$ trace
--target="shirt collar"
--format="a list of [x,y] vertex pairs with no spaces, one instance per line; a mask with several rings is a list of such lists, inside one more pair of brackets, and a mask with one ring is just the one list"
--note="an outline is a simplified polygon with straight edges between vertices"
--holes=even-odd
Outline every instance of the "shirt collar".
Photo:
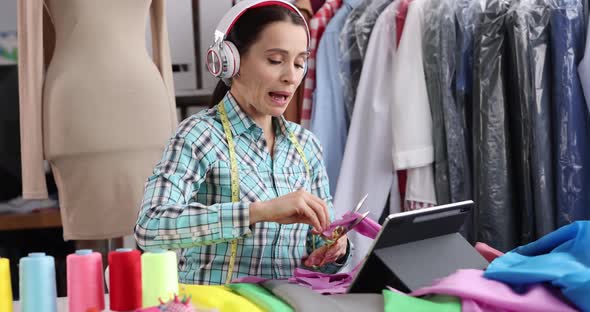
[[[261,131],[260,127],[246,114],[229,91],[228,91],[219,105],[224,105],[225,110],[226,110],[231,129],[234,136],[239,136],[248,130],[254,129],[258,129]],[[276,134],[281,135],[288,136],[290,130],[291,132],[290,126],[286,119],[282,115],[276,118],[273,117],[273,122],[276,126]]]

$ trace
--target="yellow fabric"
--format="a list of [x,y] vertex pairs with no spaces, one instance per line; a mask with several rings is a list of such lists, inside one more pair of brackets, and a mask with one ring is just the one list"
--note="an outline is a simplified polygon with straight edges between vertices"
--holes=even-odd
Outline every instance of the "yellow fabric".
[[254,312],[265,312],[250,301],[241,296],[234,293],[227,287],[223,285],[195,285],[179,284],[180,294],[181,297],[186,295],[191,297],[191,301],[196,307],[206,309],[214,308],[219,310],[219,312],[231,312],[235,311]]

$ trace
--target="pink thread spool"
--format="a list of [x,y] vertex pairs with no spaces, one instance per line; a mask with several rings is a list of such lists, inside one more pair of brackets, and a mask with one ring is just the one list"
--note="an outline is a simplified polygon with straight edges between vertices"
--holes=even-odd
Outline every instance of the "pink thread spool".
[[104,281],[102,267],[102,258],[101,254],[88,249],[77,250],[75,254],[71,254],[67,256],[67,285],[69,309],[70,312],[85,312],[91,308],[97,308],[101,311],[105,309],[104,296]]

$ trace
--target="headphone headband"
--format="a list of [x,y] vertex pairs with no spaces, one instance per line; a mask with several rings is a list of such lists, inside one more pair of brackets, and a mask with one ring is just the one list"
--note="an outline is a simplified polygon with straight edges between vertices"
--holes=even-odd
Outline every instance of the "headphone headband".
[[216,28],[214,36],[215,43],[225,39],[239,18],[249,9],[259,7],[277,5],[287,8],[296,13],[301,18],[304,23],[308,40],[308,46],[310,43],[310,34],[309,29],[304,17],[297,7],[290,3],[282,0],[245,0],[239,2],[228,11],[223,17]]
[[[302,20],[305,26],[307,37],[307,45],[310,46],[310,34],[308,26],[302,13],[292,4],[283,0],[246,0],[240,2],[231,8],[221,19],[215,31],[215,41],[207,51],[206,62],[207,67],[210,73],[216,77],[222,79],[228,86],[230,83],[230,79],[236,75],[240,67],[240,56],[237,47],[230,41],[226,40],[227,36],[236,22],[248,9],[258,7],[278,5],[286,8],[297,14]],[[307,66],[305,66],[305,72],[307,72]]]

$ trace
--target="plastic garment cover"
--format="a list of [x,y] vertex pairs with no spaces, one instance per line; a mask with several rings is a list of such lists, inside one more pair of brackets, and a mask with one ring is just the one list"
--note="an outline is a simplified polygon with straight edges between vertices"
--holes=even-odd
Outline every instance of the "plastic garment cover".
[[[475,31],[479,24],[482,8],[479,1],[469,0],[457,0],[455,3],[456,27],[456,42],[457,46],[456,53],[455,99],[458,110],[464,112],[463,120],[466,137],[466,144],[468,151],[472,150],[471,142],[472,124],[473,85],[474,37]],[[468,153],[470,168],[472,168],[472,154]],[[468,188],[471,193],[471,180],[466,180]]]
[[510,178],[513,182],[515,203],[513,207],[516,219],[516,223],[520,224],[519,243],[527,243],[533,240],[534,217],[533,212],[533,205],[530,176],[531,176],[530,159],[531,155],[530,144],[531,135],[530,116],[529,112],[533,103],[533,97],[532,64],[529,63],[530,47],[528,43],[528,30],[526,18],[527,10],[520,10],[521,3],[515,2],[506,16],[505,21],[507,37],[506,41],[509,51],[507,59],[509,99],[508,103],[509,137],[512,154],[513,170]]
[[532,64],[533,84],[532,88],[534,101],[530,109],[532,143],[531,154],[531,176],[534,207],[535,235],[534,240],[555,230],[556,226],[555,217],[556,207],[554,181],[554,161],[553,152],[554,142],[552,136],[554,129],[552,121],[551,95],[552,89],[550,47],[550,36],[549,21],[551,12],[544,0],[534,0],[532,5],[528,9],[527,22],[529,30],[529,39],[530,51],[529,60]]
[[513,164],[513,177],[515,192],[515,206],[520,226],[520,243],[527,243],[555,229],[555,207],[553,183],[552,153],[550,100],[551,92],[550,60],[548,52],[549,38],[549,23],[550,11],[544,0],[525,0],[514,4],[507,16],[506,22],[510,54],[509,61],[511,96],[509,112],[510,120],[510,136]]
[[[583,90],[586,103],[587,107],[590,113],[590,32],[586,28],[586,38],[585,49],[583,58],[578,66],[578,71],[582,85]],[[588,17],[587,9],[588,11],[588,7],[586,4],[585,8],[585,12],[584,16]],[[590,26],[587,21],[586,25]],[[584,3],[588,4],[588,0]]]
[[558,225],[563,225],[579,219],[590,219],[590,149],[589,118],[578,75],[576,70],[582,56],[584,45],[584,24],[583,9],[580,1],[576,0],[554,0],[551,17],[551,51],[553,66],[553,77],[554,135],[556,142],[554,149],[556,157],[556,193],[558,213],[557,218]]
[[503,251],[511,249],[517,245],[517,236],[512,201],[513,196],[510,167],[510,154],[508,136],[507,101],[507,92],[505,82],[505,62],[506,54],[504,25],[508,4],[502,0],[489,0],[486,8],[482,15],[482,19],[475,36],[474,63],[473,139],[474,155],[474,174],[475,200],[477,204],[476,217],[478,224],[478,240],[488,244],[493,247]]
[[[453,45],[455,37],[450,35],[445,38],[441,38],[444,33],[450,29],[441,30],[445,16],[448,12],[443,12],[442,9],[447,6],[442,4],[446,1],[443,0],[439,1],[430,1],[426,4],[425,8],[423,24],[423,34],[422,47],[424,70],[432,119],[433,131],[434,159],[434,171],[436,198],[438,204],[445,204],[450,202],[449,167],[449,160],[447,156],[446,132],[444,120],[444,110],[443,106],[446,83],[452,80],[447,80],[443,77],[444,73],[450,66],[454,65],[454,59],[449,59],[445,51],[442,50],[442,45]],[[453,43],[445,42],[445,39],[452,39]]]
[[[423,32],[423,44],[424,66],[425,73],[433,124],[434,162],[434,173],[437,204],[443,204],[471,199],[471,174],[466,143],[464,106],[455,100],[455,88],[453,83],[455,80],[457,43],[455,13],[455,0],[450,0],[430,1],[425,8]],[[471,225],[468,219],[462,233],[471,240],[469,236]]]
[[344,102],[347,118],[347,124],[350,124],[352,117],[356,95],[356,91],[360,80],[363,60],[361,56],[360,50],[355,33],[355,26],[357,21],[364,12],[365,8],[371,3],[371,0],[363,0],[357,7],[353,9],[347,18],[339,37],[340,49],[340,57],[339,61],[343,70],[341,77],[343,85],[344,95]]
[[368,46],[369,39],[374,26],[379,16],[383,11],[393,0],[372,0],[363,13],[356,22],[355,27],[355,34],[361,56],[364,60],[366,50]]
[[583,311],[590,311],[590,301],[587,296],[590,292],[590,221],[578,221],[560,228],[532,243],[517,248],[498,258],[490,264],[483,275],[487,278],[517,286],[547,282],[561,289],[563,295]]
[[514,99],[511,106],[511,137],[515,172],[513,178],[515,182],[517,203],[515,206],[519,211],[521,230],[521,243],[527,243],[548,233],[555,230],[555,198],[553,166],[553,141],[551,137],[553,130],[551,119],[551,64],[549,52],[549,27],[550,9],[543,0],[525,0],[515,6],[509,16],[508,29],[511,52],[511,76],[514,80],[510,84],[515,89],[513,93]]
[[423,53],[425,57],[425,68],[431,111],[433,116],[435,145],[435,178],[437,193],[437,203],[442,204],[459,201],[471,198],[470,173],[466,143],[464,102],[455,101],[454,86],[456,71],[456,52],[459,46],[456,33],[455,1],[447,0],[430,2],[426,9],[424,28]]

